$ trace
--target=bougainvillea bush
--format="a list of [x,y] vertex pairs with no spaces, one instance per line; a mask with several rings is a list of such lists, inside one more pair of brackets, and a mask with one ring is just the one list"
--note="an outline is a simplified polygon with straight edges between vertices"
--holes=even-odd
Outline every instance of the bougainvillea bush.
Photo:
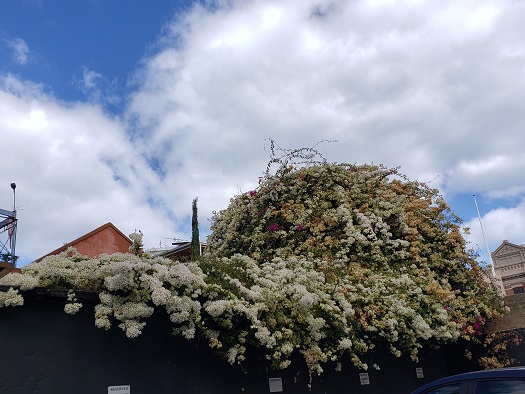
[[358,356],[377,344],[387,345],[394,354],[408,353],[415,359],[422,343],[452,341],[460,337],[468,339],[481,335],[488,320],[498,317],[503,312],[497,291],[475,259],[461,233],[461,221],[435,190],[422,183],[409,180],[395,170],[382,166],[320,163],[300,168],[282,165],[275,175],[268,175],[262,179],[257,189],[234,197],[226,210],[214,214],[208,245],[210,256],[231,258],[237,255],[244,255],[264,266],[276,258],[280,261],[308,261],[310,271],[318,275],[317,284],[296,276],[289,279],[293,283],[299,279],[306,292],[316,294],[314,288],[321,286],[327,294],[320,298],[315,297],[308,309],[311,316],[292,316],[276,324],[298,332],[296,325],[319,317],[318,336],[307,336],[297,342],[308,360],[323,361],[344,350],[353,354],[355,364],[363,366]]
[[71,250],[24,267],[21,274],[9,274],[0,281],[14,289],[0,294],[0,306],[21,305],[23,301],[20,290],[41,287],[70,289],[65,311],[73,314],[83,306],[75,298],[75,289],[98,291],[100,302],[95,307],[95,326],[106,329],[116,322],[129,338],[139,336],[151,313],[168,313],[175,332],[189,339],[205,339],[211,347],[224,354],[230,363],[242,362],[250,349],[263,350],[276,368],[287,368],[294,351],[302,354],[311,372],[321,372],[325,362],[337,362],[347,354],[354,364],[365,369],[370,367],[367,355],[377,345],[397,355],[408,354],[416,361],[419,349],[425,344],[475,338],[483,334],[486,323],[503,313],[497,293],[468,249],[460,230],[460,222],[436,191],[421,183],[412,181],[382,166],[318,163],[298,168],[284,165],[274,174],[263,177],[257,189],[234,197],[226,210],[214,214],[207,254],[197,261],[181,262],[130,254],[103,255],[92,260]]

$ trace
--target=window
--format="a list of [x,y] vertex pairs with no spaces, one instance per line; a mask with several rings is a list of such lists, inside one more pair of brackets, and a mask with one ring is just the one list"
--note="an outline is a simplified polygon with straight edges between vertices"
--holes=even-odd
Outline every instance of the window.
[[524,293],[525,291],[525,289],[522,287],[516,287],[518,288],[514,288],[513,291],[514,294]]
[[459,394],[460,392],[461,387],[461,383],[457,383],[453,384],[439,387],[425,392],[425,394]]
[[478,394],[525,394],[525,380],[517,380],[519,379],[512,380],[507,380],[480,381],[476,382],[476,388],[475,393]]

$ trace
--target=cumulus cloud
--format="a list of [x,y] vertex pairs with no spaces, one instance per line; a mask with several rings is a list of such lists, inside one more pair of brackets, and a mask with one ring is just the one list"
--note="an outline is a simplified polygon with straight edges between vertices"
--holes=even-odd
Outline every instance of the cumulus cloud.
[[8,76],[0,79],[0,130],[7,130],[2,136],[2,176],[9,176],[2,188],[0,207],[10,209],[12,205],[9,182],[17,182],[17,204],[19,222],[17,250],[26,263],[110,221],[127,234],[139,228],[148,235],[148,241],[152,243],[177,233],[165,210],[161,210],[149,202],[155,194],[157,179],[135,152],[126,135],[124,125],[117,119],[107,117],[99,107],[89,104],[66,105],[44,94],[39,86]]
[[235,185],[245,190],[251,186],[270,156],[262,149],[264,138],[271,137],[286,147],[312,146],[321,139],[339,140],[325,149],[330,161],[373,162],[399,167],[412,178],[430,182],[448,195],[478,191],[494,197],[515,197],[523,192],[521,181],[516,175],[524,166],[521,144],[524,119],[520,106],[525,99],[524,46],[521,39],[525,29],[519,16],[524,14],[524,8],[515,2],[475,1],[444,2],[332,1],[235,1],[211,10],[199,5],[172,23],[162,41],[163,49],[145,61],[145,66],[138,75],[140,87],[132,99],[128,115],[135,120],[143,137],[142,148],[145,153],[159,158],[166,184],[184,183],[190,187],[176,189],[181,199],[188,190],[199,190],[205,194],[200,200],[207,208],[224,206]]
[[518,245],[525,244],[525,201],[521,201],[517,206],[509,208],[498,208],[490,211],[481,217],[481,223],[477,216],[464,224],[470,228],[470,233],[467,238],[475,250],[478,250],[483,261],[490,262],[487,250],[486,243],[491,252],[494,252],[499,245],[505,240]]
[[[524,6],[511,0],[410,1],[237,0],[194,5],[166,26],[153,54],[146,56],[131,80],[134,92],[123,100],[129,104],[122,116],[110,117],[99,108],[108,82],[101,73],[86,67],[77,81],[86,94],[88,103],[65,104],[41,93],[42,88],[12,77],[4,78],[0,99],[0,127],[9,131],[7,146],[15,146],[1,166],[20,182],[19,191],[28,190],[22,208],[35,231],[19,239],[36,257],[51,249],[49,241],[70,234],[80,235],[111,219],[124,232],[139,228],[145,233],[147,247],[166,237],[190,234],[188,221],[192,199],[199,196],[199,220],[204,229],[213,210],[224,209],[234,194],[254,188],[271,155],[264,139],[271,138],[284,148],[310,147],[325,139],[339,142],[318,146],[329,161],[383,164],[401,168],[410,178],[430,182],[448,197],[473,192],[507,201],[507,205],[484,215],[487,228],[498,225],[502,232],[489,236],[497,242],[503,239],[522,244],[525,221],[522,202],[525,191],[520,176],[525,166],[522,104],[525,100]],[[479,243],[474,218],[472,241]]]
[[15,38],[11,40],[4,39],[4,41],[7,45],[12,51],[12,61],[18,65],[25,65],[29,60],[29,55],[30,51],[28,46],[24,40],[20,38]]

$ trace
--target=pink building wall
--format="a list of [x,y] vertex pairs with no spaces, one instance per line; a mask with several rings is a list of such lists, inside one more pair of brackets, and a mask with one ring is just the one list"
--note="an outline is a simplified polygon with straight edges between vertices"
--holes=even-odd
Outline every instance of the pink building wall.
[[91,258],[96,257],[102,254],[112,254],[118,252],[125,253],[129,252],[129,249],[132,244],[132,241],[110,222],[84,235],[41,257],[35,261],[37,262],[50,255],[56,255],[66,250],[70,247],[75,247],[78,252]]

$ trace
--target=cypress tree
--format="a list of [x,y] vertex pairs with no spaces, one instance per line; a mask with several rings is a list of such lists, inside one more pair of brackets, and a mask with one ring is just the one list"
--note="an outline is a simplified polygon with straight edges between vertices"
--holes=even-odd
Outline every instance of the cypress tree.
[[197,204],[198,198],[196,197],[192,202],[192,229],[191,252],[191,260],[196,260],[200,258],[200,247],[199,232],[198,225],[197,208]]

